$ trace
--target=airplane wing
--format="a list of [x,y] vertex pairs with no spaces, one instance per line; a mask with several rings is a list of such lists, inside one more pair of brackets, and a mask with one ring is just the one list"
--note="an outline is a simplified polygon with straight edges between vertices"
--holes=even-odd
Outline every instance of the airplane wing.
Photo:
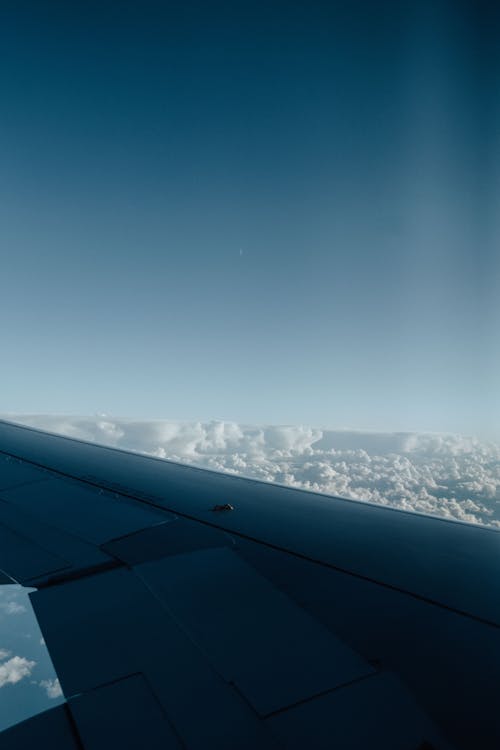
[[216,473],[55,435],[1,421],[0,432],[0,579],[36,588],[31,600],[67,702],[6,730],[0,736],[1,750],[32,748],[41,743],[52,750],[150,749],[227,750],[254,748],[366,750],[499,749],[498,689],[500,678],[500,534],[494,530],[398,511]]

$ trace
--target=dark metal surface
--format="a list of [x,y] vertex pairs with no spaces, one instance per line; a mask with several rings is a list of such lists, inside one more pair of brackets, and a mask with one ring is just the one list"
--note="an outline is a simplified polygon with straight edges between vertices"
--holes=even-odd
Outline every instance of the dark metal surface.
[[68,709],[66,705],[60,705],[5,730],[0,735],[0,747],[4,750],[31,750],[46,747],[50,750],[82,750],[82,746],[74,731]]
[[[25,536],[12,530],[12,528],[0,523],[0,543],[2,568],[17,581],[25,584],[30,580],[41,575],[45,575],[68,568],[69,562],[47,551]],[[0,506],[0,519],[2,515]]]
[[[93,712],[106,733],[123,730],[111,685],[119,685],[124,713],[144,684],[158,704],[160,713],[186,748],[319,748],[416,750],[425,741],[438,750],[499,750],[500,721],[496,707],[500,674],[500,536],[497,532],[235,478],[71,440],[0,422],[0,452],[24,459],[4,482],[10,488],[0,495],[0,529],[6,542],[0,546],[0,568],[17,580],[36,580],[32,601],[69,704],[87,705],[82,715],[91,734],[79,746],[92,748]],[[50,468],[58,479],[24,481],[34,466]],[[61,563],[66,583],[58,583],[48,569]],[[48,490],[70,485],[79,489],[72,497]],[[134,509],[123,519],[113,511],[121,508]],[[228,503],[234,510],[213,512]]]
[[[382,584],[396,588],[500,626],[500,533],[496,531],[301,491],[220,474],[72,440],[0,422],[0,449],[101,486],[119,490],[176,512],[295,553]],[[232,513],[212,513],[214,503],[235,505]]]
[[58,528],[98,546],[109,540],[164,521],[164,514],[144,504],[125,498],[118,498],[113,494],[74,481],[59,479],[53,479],[0,491],[0,496],[3,500],[24,510],[41,519],[54,518]]
[[47,518],[45,522],[26,511],[2,500],[0,491],[0,569],[23,585],[36,585],[48,576],[71,570],[80,570],[109,562],[110,558],[99,549],[72,535],[65,534],[57,528],[57,518]]
[[270,734],[236,689],[222,678],[158,599],[130,569],[123,568],[33,592],[30,596],[66,698],[90,692],[103,685],[140,673],[144,675],[172,725],[187,747],[195,749],[218,748],[230,750],[274,747]]
[[315,737],[315,750],[331,750],[335,748],[351,750],[378,748],[385,750],[420,750],[432,748],[442,750],[451,749],[434,726],[419,708],[400,682],[390,675],[375,675],[370,678],[333,692],[271,717],[266,721],[288,750],[302,750],[309,747],[310,738]]
[[21,485],[46,480],[52,477],[51,473],[9,456],[0,456],[0,491]]
[[136,573],[161,600],[226,681],[234,683],[245,698],[261,716],[268,714],[373,673],[374,669],[319,623],[273,586],[229,549],[213,549],[173,556],[139,566]]
[[156,698],[142,675],[133,675],[128,678],[111,683],[69,700],[68,704],[82,743],[87,750],[110,750],[115,747],[124,750],[137,750],[141,748],[149,750],[182,750],[181,740],[176,734]]
[[167,521],[162,524],[134,533],[120,539],[114,540],[102,546],[104,550],[114,557],[129,565],[135,565],[142,562],[214,547],[229,546],[234,546],[234,542],[228,534],[207,526],[171,515]]
[[302,606],[378,669],[396,673],[421,706],[447,734],[457,747],[474,750],[482,748],[494,750],[500,747],[500,723],[497,709],[500,680],[500,632],[498,628],[433,605],[414,597],[252,542],[239,542],[237,553]]

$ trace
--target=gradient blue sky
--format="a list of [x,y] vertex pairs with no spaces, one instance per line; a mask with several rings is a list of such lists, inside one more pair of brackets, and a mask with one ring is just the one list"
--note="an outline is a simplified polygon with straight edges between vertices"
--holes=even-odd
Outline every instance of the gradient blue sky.
[[500,434],[499,368],[500,279],[498,203],[498,13],[493,3],[465,1],[284,3],[19,2],[0,8],[1,153],[0,210],[1,412],[108,413],[125,416],[297,423],[375,430],[447,430]]

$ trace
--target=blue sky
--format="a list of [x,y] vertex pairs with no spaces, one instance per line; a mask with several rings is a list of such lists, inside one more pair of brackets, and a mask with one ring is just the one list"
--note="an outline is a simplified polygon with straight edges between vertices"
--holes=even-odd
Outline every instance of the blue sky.
[[35,714],[53,707],[63,700],[60,686],[58,681],[28,596],[30,590],[17,585],[1,585],[0,593],[0,731]]
[[131,417],[311,424],[355,429],[459,431],[498,435],[500,408],[497,385],[500,356],[498,343],[500,268],[497,249],[498,141],[498,18],[489,3],[442,2],[323,3],[17,3],[0,10],[1,151],[0,198],[2,412],[107,413]]

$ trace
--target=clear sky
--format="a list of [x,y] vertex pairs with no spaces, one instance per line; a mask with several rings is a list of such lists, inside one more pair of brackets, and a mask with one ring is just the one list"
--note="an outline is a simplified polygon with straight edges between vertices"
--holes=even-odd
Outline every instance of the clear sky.
[[18,2],[0,8],[0,212],[1,412],[108,413],[125,416],[310,424],[358,429],[500,432],[498,327],[500,322],[499,179],[499,21],[495,3],[472,2],[257,2]]

